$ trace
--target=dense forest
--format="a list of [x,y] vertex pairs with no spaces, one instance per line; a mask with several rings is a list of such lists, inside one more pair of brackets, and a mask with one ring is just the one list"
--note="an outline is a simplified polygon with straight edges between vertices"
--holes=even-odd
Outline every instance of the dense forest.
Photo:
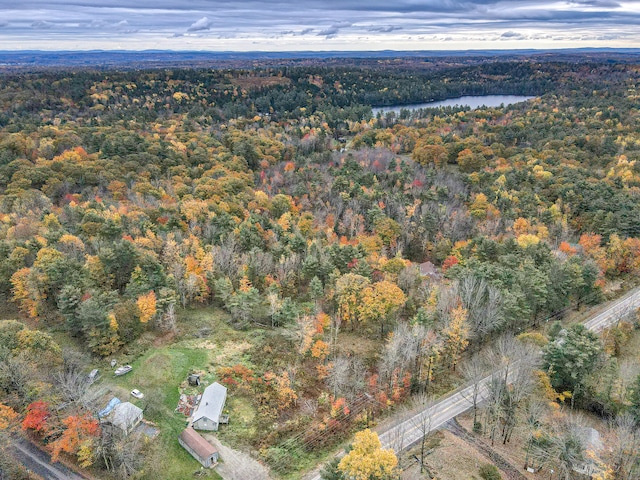
[[[502,335],[521,335],[612,296],[636,282],[640,267],[640,68],[635,64],[497,61],[465,66],[388,68],[305,65],[251,69],[174,69],[8,73],[0,77],[0,298],[5,306],[0,323],[0,430],[24,430],[54,452],[101,476],[163,478],[162,445],[175,441],[175,431],[163,427],[164,417],[173,415],[182,376],[165,389],[150,384],[144,413],[161,427],[156,445],[131,444],[132,439],[105,439],[93,414],[106,393],[83,383],[90,365],[104,368],[112,357],[141,362],[162,347],[173,353],[202,350],[203,341],[219,349],[185,366],[227,386],[231,397],[249,413],[244,427],[220,435],[236,447],[255,451],[277,474],[286,475],[311,465],[313,458],[417,395],[442,393],[462,379],[458,364]],[[551,351],[546,371],[549,388],[572,395],[552,399],[611,416],[639,406],[631,396],[603,398],[591,382],[559,379]],[[517,94],[537,97],[508,107],[430,109],[373,117],[371,107],[444,99],[467,94]],[[243,348],[233,355],[225,340]]]

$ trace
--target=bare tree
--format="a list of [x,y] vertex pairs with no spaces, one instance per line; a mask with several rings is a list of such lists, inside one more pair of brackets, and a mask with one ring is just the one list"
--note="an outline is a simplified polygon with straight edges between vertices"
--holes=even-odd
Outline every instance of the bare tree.
[[133,432],[127,436],[122,435],[115,427],[110,428],[103,425],[101,438],[96,450],[96,455],[101,459],[104,464],[106,469],[113,472],[115,476],[124,480],[134,476],[141,471],[144,465],[144,458],[142,451],[144,444],[143,434],[139,432]]
[[478,423],[477,419],[479,402],[482,400],[481,392],[482,381],[486,372],[486,364],[482,356],[475,354],[461,366],[461,372],[466,383],[469,387],[469,389],[462,390],[461,393],[469,403],[471,403],[473,410],[473,425],[475,430]]
[[483,409],[485,419],[484,423],[485,433],[488,433],[491,440],[491,444],[494,445],[502,416],[503,401],[505,394],[506,384],[500,371],[494,371],[487,384],[487,391]]
[[428,394],[422,394],[417,397],[414,404],[420,408],[420,412],[413,417],[413,425],[420,434],[420,464],[421,472],[423,472],[426,467],[424,466],[425,458],[427,453],[426,449],[427,437],[431,431],[433,416],[433,406],[434,402],[432,396]]
[[433,331],[420,324],[410,325],[402,322],[396,328],[386,344],[380,360],[378,369],[382,380],[390,389],[393,378],[403,378],[407,372],[411,372],[412,378],[421,383],[425,379],[427,384],[430,379],[433,368],[432,364],[434,352],[434,347],[437,342],[437,336]]
[[538,361],[538,357],[534,349],[530,346],[520,342],[512,336],[502,336],[488,354],[488,362],[496,367],[487,386],[488,393],[485,411],[485,415],[489,428],[489,433],[492,443],[495,442],[499,429],[504,444],[508,443],[517,423],[519,410],[525,405],[532,387],[533,381],[532,372]]
[[638,377],[638,364],[634,361],[629,359],[625,359],[620,363],[619,376],[619,400],[622,404],[626,403],[632,390],[633,381]]
[[573,477],[574,468],[582,463],[585,458],[586,448],[586,444],[583,432],[584,428],[583,422],[580,417],[573,415],[569,415],[551,424],[548,434],[548,441],[542,444],[538,444],[532,449],[532,453],[539,463],[554,468],[557,474],[557,478],[564,480],[569,480]]
[[[397,453],[398,461],[398,468],[402,470],[401,460],[402,456],[400,454],[404,449],[406,447],[405,443],[405,439],[407,428],[406,422],[400,422],[395,428],[391,430],[390,447]],[[401,411],[406,409],[406,408],[401,410],[400,417],[405,415]]]
[[224,276],[230,278],[234,284],[239,278],[240,260],[240,250],[234,235],[227,235],[224,239],[221,245],[214,245],[211,252],[214,268],[216,272],[220,272]]
[[365,384],[366,369],[360,360],[352,357],[339,356],[335,359],[327,377],[327,384],[332,391],[335,398],[343,396],[350,400],[356,397],[363,391]]
[[547,407],[544,401],[533,398],[526,405],[524,419],[524,429],[526,433],[525,460],[524,469],[527,469],[530,465],[535,467],[535,464],[532,459],[531,450],[537,439]]
[[458,282],[457,288],[458,294],[463,305],[468,310],[468,319],[471,329],[471,336],[474,340],[479,341],[485,338],[502,325],[501,304],[501,295],[499,290],[491,285],[484,279],[473,276],[466,276]]
[[79,352],[71,350],[64,350],[62,368],[55,372],[52,377],[54,387],[62,399],[63,405],[72,404],[82,404],[91,386],[91,382],[86,372],[86,365],[88,365],[88,359]]
[[609,433],[607,443],[608,447],[608,464],[613,470],[616,479],[625,480],[632,480],[640,478],[640,433],[632,415],[628,414],[624,414],[616,418]]
[[167,307],[165,311],[160,315],[156,321],[156,327],[160,330],[166,332],[175,332],[177,327],[176,321],[175,304],[173,301]]

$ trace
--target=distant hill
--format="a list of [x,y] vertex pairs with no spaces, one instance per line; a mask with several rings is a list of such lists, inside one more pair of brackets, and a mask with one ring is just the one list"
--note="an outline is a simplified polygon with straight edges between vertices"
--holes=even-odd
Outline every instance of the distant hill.
[[509,50],[424,51],[314,51],[292,52],[230,52],[150,50],[140,51],[27,51],[0,51],[0,68],[9,69],[25,69],[54,67],[133,68],[150,68],[166,66],[253,66],[283,64],[294,62],[310,63],[316,60],[373,59],[409,58],[435,59],[454,58],[462,59],[513,58],[531,57],[543,61],[558,59],[581,61],[590,60],[637,61],[640,55],[640,48],[619,49],[609,48],[580,48],[576,49],[541,50],[531,49]]

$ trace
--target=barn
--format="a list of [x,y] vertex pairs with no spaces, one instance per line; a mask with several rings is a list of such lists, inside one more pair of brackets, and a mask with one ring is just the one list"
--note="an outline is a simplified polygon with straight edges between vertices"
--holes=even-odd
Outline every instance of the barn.
[[205,467],[210,467],[216,464],[219,457],[218,450],[191,427],[188,427],[182,431],[178,439],[180,445]]

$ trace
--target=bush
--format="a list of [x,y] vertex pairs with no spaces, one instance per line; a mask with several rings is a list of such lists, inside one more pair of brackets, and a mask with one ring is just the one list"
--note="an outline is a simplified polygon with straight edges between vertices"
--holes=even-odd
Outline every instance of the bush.
[[484,480],[501,480],[502,477],[498,469],[495,465],[489,464],[485,464],[480,467],[479,472],[480,477]]
[[478,421],[476,421],[473,426],[473,432],[478,434],[482,433],[482,423]]

